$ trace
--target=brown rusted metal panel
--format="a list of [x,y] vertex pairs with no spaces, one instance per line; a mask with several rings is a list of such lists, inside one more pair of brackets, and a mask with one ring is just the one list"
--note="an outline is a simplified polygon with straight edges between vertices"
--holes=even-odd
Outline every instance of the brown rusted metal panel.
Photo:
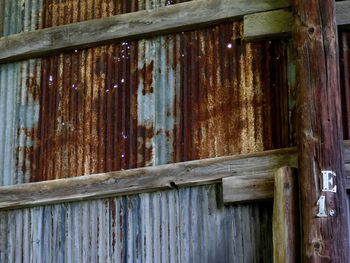
[[182,104],[182,123],[183,135],[181,148],[177,154],[183,157],[177,160],[196,159],[284,147],[293,144],[290,138],[289,119],[289,94],[290,90],[288,84],[288,42],[283,41],[265,41],[253,43],[246,43],[241,39],[242,27],[240,22],[234,22],[198,31],[188,32],[182,35],[181,42],[182,57],[181,64],[181,78],[183,97]]
[[[33,144],[27,144],[17,150],[25,153],[19,162],[25,175],[36,181],[174,162],[284,147],[294,144],[293,129],[294,88],[293,67],[288,40],[264,41],[248,44],[241,39],[242,27],[241,21],[230,22],[204,29],[81,50],[43,58],[39,68],[27,82],[40,110],[38,120],[30,134]],[[0,261],[32,258],[37,261],[105,261],[186,262],[253,261],[268,261],[271,257],[272,246],[271,233],[271,203],[224,207],[220,199],[221,188],[218,184],[140,195],[42,207],[0,213],[0,227],[4,236],[0,240]],[[171,0],[140,1],[118,0],[43,0],[42,27],[48,27],[172,4],[179,2]]]
[[[26,158],[31,159],[31,181],[37,181],[153,165],[285,147],[294,144],[291,119],[293,95],[293,87],[288,80],[291,61],[288,51],[289,45],[287,40],[266,41],[247,43],[241,39],[242,31],[241,20],[197,30],[131,42],[126,42],[71,52],[44,58],[42,63],[40,88],[38,94],[41,106],[38,131],[34,135],[37,144],[33,153]],[[43,28],[150,8],[149,2],[125,1],[44,1]],[[151,7],[162,6],[160,2]]]

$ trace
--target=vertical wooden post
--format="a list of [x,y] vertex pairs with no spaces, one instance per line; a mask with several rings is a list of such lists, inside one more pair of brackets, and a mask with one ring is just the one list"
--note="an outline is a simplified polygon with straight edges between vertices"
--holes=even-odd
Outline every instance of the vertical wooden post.
[[346,201],[345,174],[343,170],[343,157],[341,141],[343,137],[341,121],[341,104],[339,86],[339,78],[337,34],[334,7],[334,0],[293,0],[294,16],[294,23],[293,36],[296,52],[298,93],[297,98],[297,124],[297,128],[300,188],[301,202],[302,258],[303,262],[350,262],[349,255],[348,224],[347,220],[348,210]]
[[300,238],[299,215],[299,199],[298,188],[297,171],[295,168],[287,167],[282,167],[276,171],[274,183],[274,195],[273,218],[273,250],[274,262],[293,263],[299,262],[300,258]]

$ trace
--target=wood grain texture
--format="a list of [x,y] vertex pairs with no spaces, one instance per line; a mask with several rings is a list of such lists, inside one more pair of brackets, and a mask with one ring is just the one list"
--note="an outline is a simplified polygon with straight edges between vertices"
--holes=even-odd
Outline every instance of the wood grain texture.
[[[244,16],[244,38],[247,40],[255,40],[278,37],[289,36],[292,32],[293,19],[292,12],[288,9],[282,9],[280,10],[276,10],[252,14]],[[344,1],[342,2],[336,2],[336,20],[338,26],[346,27],[350,27],[350,1]]]
[[[273,197],[273,175],[275,170],[283,166],[297,167],[297,154],[296,149],[290,148],[250,154],[216,158],[144,168],[99,174],[33,183],[10,186],[0,187],[0,209],[11,209],[74,201],[94,199],[110,196],[117,196],[168,189],[174,189],[181,187],[210,184],[223,181],[224,187],[224,199],[226,203],[239,202],[245,202],[269,199]],[[344,157],[346,170],[350,175],[350,141],[344,141]],[[346,187],[350,190],[350,179]]]
[[257,201],[271,199],[273,198],[273,190],[274,184],[273,171],[270,171],[260,178],[252,176],[237,176],[224,178],[222,179],[223,185],[223,200],[225,204],[234,203],[239,203]]
[[350,24],[350,1],[346,0],[348,1],[344,1],[338,2],[336,4],[336,21],[338,26],[349,26]]
[[272,229],[273,231],[273,250],[274,262],[295,263],[299,262],[300,256],[300,234],[299,211],[299,199],[298,186],[297,169],[289,167],[282,167],[275,172],[274,179],[274,196],[273,219]]
[[9,36],[0,38],[0,63],[42,56],[65,50],[86,47],[90,47],[124,39],[131,40],[137,38],[153,36],[156,34],[176,32],[206,26],[228,19],[240,17],[247,14],[282,8],[289,5],[289,0],[198,0],[164,7],[154,10],[148,10],[119,15],[111,17],[66,25]]
[[208,184],[220,182],[222,178],[233,176],[239,176],[240,179],[245,178],[264,178],[273,175],[273,171],[282,166],[297,166],[296,149],[291,148],[244,155],[240,155],[165,165],[154,167],[143,168],[85,176],[34,183],[16,185],[4,187],[0,187],[0,209],[9,208],[15,208],[57,203],[62,202],[84,200],[109,196],[114,196],[153,191],[174,188]]
[[278,37],[291,35],[293,20],[292,12],[288,9],[281,9],[267,12],[263,12],[244,16],[244,39],[248,40],[257,39]]
[[[339,80],[339,74],[337,32],[335,17],[334,0],[293,0],[294,16],[293,38],[296,54],[296,72],[298,81],[297,90],[297,115],[298,169],[300,181],[302,236],[302,262],[350,262],[349,255],[349,240],[347,196],[345,187],[346,181],[343,165],[341,107]],[[335,183],[337,187],[337,193],[322,191],[322,170],[330,170],[336,173]],[[318,212],[317,202],[321,195],[325,196],[327,210],[333,209],[336,215],[320,218],[316,216]]]

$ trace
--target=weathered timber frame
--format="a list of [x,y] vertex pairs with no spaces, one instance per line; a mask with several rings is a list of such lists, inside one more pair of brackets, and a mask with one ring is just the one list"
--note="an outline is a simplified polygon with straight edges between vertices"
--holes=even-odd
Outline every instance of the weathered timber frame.
[[[274,195],[274,172],[281,167],[298,167],[297,148],[286,148],[243,155],[239,155],[215,158],[179,163],[113,172],[39,182],[0,187],[0,209],[13,209],[66,202],[89,200],[113,196],[117,196],[194,186],[204,185],[216,183],[223,183],[224,203],[248,202],[272,199]],[[344,155],[346,172],[350,174],[350,141],[344,141]],[[350,190],[350,176],[345,187]]]
[[[0,209],[13,209],[65,202],[86,200],[114,196],[217,183],[223,183],[223,198],[225,203],[256,201],[274,198],[274,261],[297,262],[300,248],[303,262],[320,262],[331,259],[337,262],[349,262],[348,217],[348,208],[346,204],[346,188],[350,190],[350,180],[346,180],[345,174],[350,174],[350,141],[342,142],[342,130],[340,119],[339,79],[336,25],[346,28],[350,26],[350,1],[336,2],[329,0],[293,0],[292,6],[289,0],[198,0],[148,11],[143,11],[18,34],[0,38],[0,63],[4,63],[48,55],[80,48],[85,48],[108,43],[147,37],[213,25],[229,19],[244,18],[244,38],[248,41],[264,38],[292,36],[297,51],[298,103],[298,147],[243,155],[232,156],[115,172],[4,187],[0,187]],[[321,191],[322,180],[321,173],[324,168],[336,172],[337,193],[326,193],[327,201],[326,205],[334,210],[336,214],[323,218],[317,218],[317,198]],[[302,235],[299,237],[298,209],[300,211]],[[298,200],[299,191],[301,204],[299,209]],[[296,166],[300,177],[298,183]],[[285,223],[285,228],[278,227]]]
[[0,38],[0,63],[10,62],[16,60],[32,58],[56,53],[62,51],[95,46],[115,41],[130,40],[137,38],[149,37],[163,33],[179,32],[186,30],[215,24],[228,19],[239,18],[245,15],[265,11],[288,7],[290,4],[288,0],[252,0],[248,1],[244,0],[198,0],[160,8],[155,10],[149,10],[141,11],[105,18],[92,20],[18,34]]
[[[244,16],[244,39],[251,41],[256,40],[270,38],[274,38],[292,35],[293,20],[293,16],[291,8],[284,8],[275,10],[256,13]],[[350,24],[350,1],[346,1],[342,2],[336,2],[335,7],[336,24],[342,28],[349,28]]]
[[293,40],[296,59],[297,93],[297,125],[298,171],[300,183],[300,200],[302,255],[302,262],[349,262],[349,236],[347,195],[345,187],[346,181],[343,160],[343,148],[342,141],[343,135],[341,107],[339,69],[338,40],[335,13],[335,0],[293,0]]
[[[4,187],[0,187],[0,209],[11,209],[64,202],[84,200],[154,191],[161,190],[217,183],[221,183],[223,178],[234,176],[237,180],[242,180],[246,181],[246,191],[250,188],[253,190],[251,194],[242,198],[239,191],[235,194],[240,201],[247,201],[273,198],[273,174],[279,167],[286,166],[297,167],[297,157],[295,148],[289,148],[287,149],[275,150],[249,154],[208,159],[143,168],[77,177],[73,178],[53,180],[34,183],[22,184]],[[260,180],[261,184],[256,187],[255,180]],[[263,186],[268,185],[268,191]]]
[[[291,35],[293,21],[289,0],[268,0],[262,1],[256,0],[252,1],[238,0],[234,1],[226,0],[198,0],[160,8],[156,10],[142,11],[105,18],[92,20],[45,29],[22,33],[4,37],[0,37],[0,63],[4,63],[59,53],[58,52],[90,47],[112,42],[135,39],[145,37],[150,37],[164,33],[178,32],[219,23],[224,20],[244,17],[244,39],[250,40]],[[347,28],[350,24],[350,1],[336,2],[336,9],[337,25]]]

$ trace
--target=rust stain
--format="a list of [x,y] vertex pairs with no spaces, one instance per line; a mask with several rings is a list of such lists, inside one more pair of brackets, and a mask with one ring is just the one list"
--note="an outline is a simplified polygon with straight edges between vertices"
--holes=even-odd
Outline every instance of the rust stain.
[[[40,95],[40,124],[35,140],[39,142],[34,152],[34,170],[32,180],[36,181],[89,174],[152,165],[155,153],[154,144],[154,136],[164,136],[173,143],[173,158],[174,162],[256,151],[290,146],[293,142],[291,138],[292,129],[289,117],[290,111],[288,101],[291,95],[288,84],[287,67],[288,62],[286,41],[282,40],[247,43],[242,40],[242,24],[240,20],[198,30],[169,35],[164,38],[162,49],[165,50],[165,64],[172,64],[161,73],[156,67],[156,57],[143,64],[142,68],[138,70],[139,57],[145,56],[137,53],[143,42],[127,42],[82,50],[78,50],[44,59],[42,66],[42,77]],[[137,10],[136,1],[103,1],[98,4],[93,1],[45,1],[44,27],[103,17]],[[138,85],[142,80],[143,88],[141,95],[156,94],[158,84],[154,82],[155,74],[168,77],[173,71],[176,86],[173,97],[173,109],[165,111],[166,117],[174,119],[173,129],[158,128],[151,122],[140,125],[137,120],[140,109],[137,103]],[[166,93],[168,87],[163,87]]]
[[[135,158],[131,156],[136,149],[136,139],[130,138],[131,129],[136,126],[136,120],[132,118],[129,109],[135,111],[136,88],[135,65],[138,61],[134,42],[127,45],[121,44],[111,45],[83,50],[78,50],[43,59],[42,67],[40,123],[35,150],[34,166],[31,181],[37,181],[110,171],[136,167]],[[120,13],[135,11],[137,6],[135,1],[103,1],[98,3],[93,1],[83,2],[85,1],[45,1],[44,5],[43,28],[47,27],[109,16]]]
[[153,149],[152,140],[154,136],[154,127],[152,126],[139,125],[137,128],[138,134],[137,139],[138,137],[138,142],[137,147],[138,147],[137,151],[138,157],[138,161],[137,166],[140,167],[150,166],[152,165],[153,155]]
[[145,64],[144,66],[141,70],[140,75],[141,73],[144,77],[143,76],[144,85],[143,85],[144,87],[142,91],[142,93],[145,97],[146,94],[154,93],[154,89],[152,85],[153,81],[153,74],[154,62],[153,60],[148,64],[147,65]]
[[234,22],[193,32],[185,32],[181,37],[181,66],[182,70],[181,74],[183,98],[182,114],[183,122],[182,126],[185,131],[181,144],[183,160],[187,160],[250,152],[290,146],[289,113],[288,103],[289,93],[287,74],[287,46],[285,41],[263,41],[255,43],[245,43],[241,38],[242,27],[240,22]]

